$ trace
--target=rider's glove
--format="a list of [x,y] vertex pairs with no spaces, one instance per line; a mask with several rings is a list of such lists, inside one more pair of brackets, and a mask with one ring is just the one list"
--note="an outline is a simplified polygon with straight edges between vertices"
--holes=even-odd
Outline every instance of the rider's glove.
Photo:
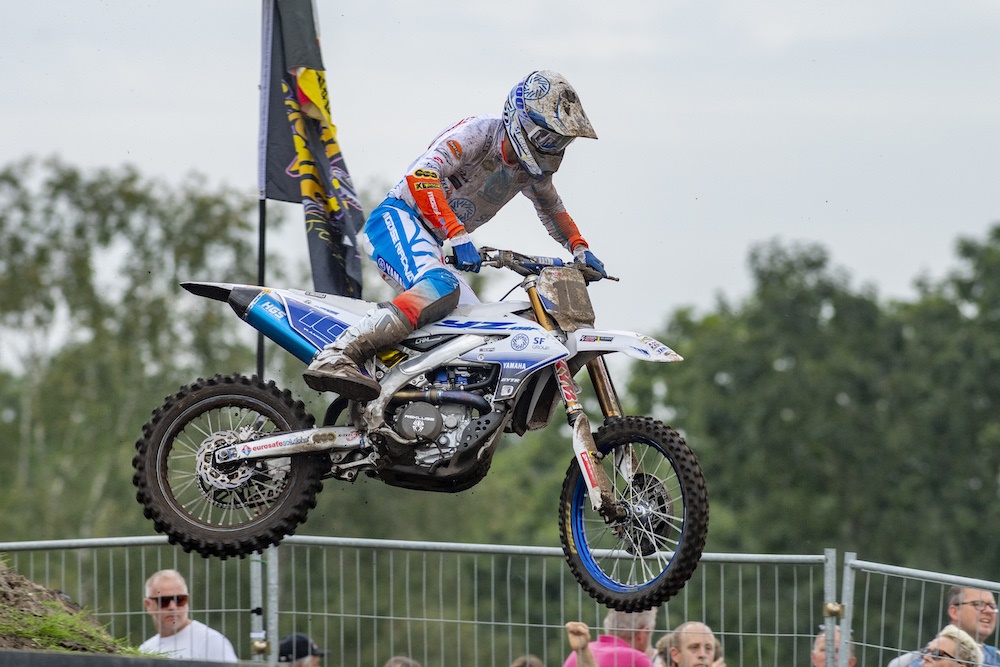
[[450,238],[456,261],[456,265],[458,269],[478,273],[481,267],[482,259],[478,250],[467,233],[460,233]]
[[574,256],[577,261],[585,264],[590,268],[600,274],[601,278],[607,278],[608,276],[603,264],[585,245],[578,245],[574,250]]

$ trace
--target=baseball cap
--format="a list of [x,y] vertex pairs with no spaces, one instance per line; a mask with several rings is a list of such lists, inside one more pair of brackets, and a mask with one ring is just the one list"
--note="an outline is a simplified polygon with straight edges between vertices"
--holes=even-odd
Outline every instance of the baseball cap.
[[327,654],[326,650],[319,649],[316,643],[308,636],[301,633],[294,633],[287,636],[280,641],[278,662],[293,662],[304,657],[313,655],[322,656]]

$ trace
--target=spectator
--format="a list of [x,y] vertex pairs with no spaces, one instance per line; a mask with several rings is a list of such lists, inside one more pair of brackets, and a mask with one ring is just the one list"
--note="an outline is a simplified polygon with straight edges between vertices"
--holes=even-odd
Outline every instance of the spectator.
[[393,656],[387,660],[383,667],[421,667],[420,663],[406,656]]
[[221,662],[238,662],[234,648],[226,637],[202,623],[189,619],[190,597],[184,577],[176,570],[161,570],[150,576],[145,583],[144,606],[159,633],[139,645],[142,652],[162,654],[175,659],[200,659]]
[[[947,594],[948,607],[947,612],[949,622],[973,638],[978,643],[983,656],[983,666],[988,667],[1000,667],[1000,656],[995,647],[984,643],[995,631],[997,620],[997,607],[993,592],[989,591],[952,585]],[[919,652],[909,652],[891,661],[887,667],[916,667],[923,661]]]
[[321,663],[320,658],[327,654],[326,650],[320,649],[317,645],[309,636],[302,633],[293,633],[282,639],[279,646],[278,663],[292,663],[299,667],[318,667]]
[[[545,667],[541,659],[534,655],[528,654],[517,658],[511,665],[511,667]],[[588,633],[588,641],[589,639],[589,631]]]
[[[826,667],[826,632],[825,628],[821,628],[815,639],[811,653],[811,663],[812,667]],[[834,638],[834,664],[839,664],[839,648],[841,635],[840,628],[835,625]],[[853,653],[853,647],[849,642],[848,647],[849,652],[848,667],[854,667],[856,659]]]
[[725,667],[720,645],[709,626],[699,622],[687,622],[682,624],[656,642],[656,655],[654,665],[665,667]]
[[586,629],[584,624],[567,624],[567,630],[573,650],[564,663],[564,667],[576,667],[579,659],[580,667],[588,667],[592,665],[599,667],[652,667],[652,663],[646,652],[650,647],[651,634],[655,625],[657,608],[641,612],[621,612],[610,609],[604,620],[604,634],[598,636],[597,642],[589,643],[589,630],[582,638],[577,629],[578,625]]
[[949,623],[924,649],[918,652],[921,658],[922,665],[927,666],[933,665],[939,667],[962,664],[968,667],[980,667],[983,663],[983,653],[974,639],[968,633]]

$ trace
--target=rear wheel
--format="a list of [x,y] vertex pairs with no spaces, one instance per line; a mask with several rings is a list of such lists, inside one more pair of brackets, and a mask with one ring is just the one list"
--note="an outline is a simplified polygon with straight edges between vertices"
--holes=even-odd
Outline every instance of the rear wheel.
[[705,544],[708,522],[708,504],[705,479],[695,456],[678,432],[655,420],[642,417],[628,417],[611,421],[595,434],[595,443],[601,456],[599,462],[610,479],[615,499],[624,510],[623,518],[608,523],[591,508],[588,491],[575,458],[568,469],[560,500],[560,535],[567,560],[581,586],[598,601],[619,611],[638,611],[661,604],[677,593],[693,574]]
[[239,375],[218,376],[183,387],[154,412],[136,445],[133,480],[146,517],[152,520],[157,531],[168,534],[170,542],[205,556],[242,556],[277,543],[306,519],[308,511],[316,506],[315,495],[322,487],[321,476],[330,462],[321,455],[301,455],[271,459],[253,459],[219,463],[214,455],[217,450],[271,435],[310,428],[314,422],[301,403],[273,383]]

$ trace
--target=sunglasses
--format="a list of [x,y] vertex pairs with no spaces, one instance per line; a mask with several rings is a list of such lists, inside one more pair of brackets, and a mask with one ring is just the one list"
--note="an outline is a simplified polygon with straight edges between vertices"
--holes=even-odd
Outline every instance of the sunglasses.
[[955,660],[954,656],[947,653],[940,649],[932,649],[925,647],[919,651],[920,657],[929,657],[934,660],[945,658],[951,660]]
[[181,594],[177,595],[161,596],[148,597],[147,599],[154,601],[160,609],[166,607],[172,602],[178,607],[186,605],[189,600],[189,595],[185,594]]

